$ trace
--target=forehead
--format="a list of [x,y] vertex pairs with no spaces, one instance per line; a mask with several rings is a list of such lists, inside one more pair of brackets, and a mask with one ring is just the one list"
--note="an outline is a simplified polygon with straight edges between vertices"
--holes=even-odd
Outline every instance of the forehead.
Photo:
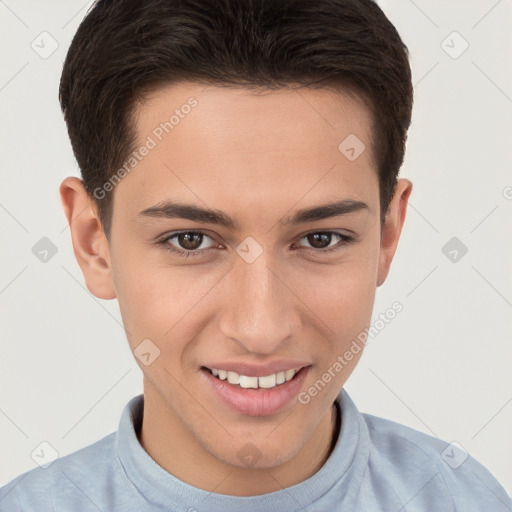
[[[290,128],[295,128],[296,132],[313,141],[319,137],[332,136],[336,141],[350,129],[364,139],[372,123],[371,115],[364,98],[351,90],[340,87],[302,88],[257,89],[224,85],[217,86],[186,82],[180,82],[158,88],[145,96],[144,100],[136,104],[136,124],[138,136],[145,135],[176,114],[171,122],[173,129],[187,117],[193,119],[187,123],[198,135],[221,136],[230,132],[231,138],[224,137],[223,142],[250,147],[256,142],[250,135],[258,130],[267,132],[268,136],[259,140],[260,145],[270,145],[276,149],[283,150],[282,143],[293,146],[293,141],[286,138],[290,133]],[[286,139],[274,138],[279,133]],[[237,131],[237,138],[233,138],[233,131]],[[189,109],[192,102],[197,104]]]
[[257,204],[280,193],[285,203],[296,203],[302,196],[320,194],[324,200],[342,197],[360,198],[368,187],[375,188],[377,181],[372,149],[371,114],[363,99],[349,92],[330,89],[291,88],[257,91],[241,87],[219,86],[182,82],[159,88],[148,95],[138,105],[133,118],[136,134],[136,148],[151,147],[121,182],[116,193],[128,194],[134,208],[148,207],[148,201],[164,200],[174,193],[185,194],[188,199],[210,203],[221,199],[250,200]]

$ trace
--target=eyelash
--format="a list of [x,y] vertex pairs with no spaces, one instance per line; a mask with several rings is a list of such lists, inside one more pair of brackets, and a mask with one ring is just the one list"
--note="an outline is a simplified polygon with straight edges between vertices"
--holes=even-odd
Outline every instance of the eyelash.
[[[181,234],[194,234],[201,235],[212,238],[203,231],[180,231],[166,237],[158,241],[157,244],[172,253],[178,256],[187,258],[189,256],[200,256],[211,250],[215,249],[215,247],[211,247],[207,249],[186,251],[179,250],[171,246],[168,241],[179,236]],[[327,249],[319,249],[304,247],[318,254],[321,253],[330,253],[338,250],[354,242],[355,238],[351,236],[332,231],[313,231],[302,236],[301,239],[313,234],[328,234],[338,236],[341,240],[335,245]]]

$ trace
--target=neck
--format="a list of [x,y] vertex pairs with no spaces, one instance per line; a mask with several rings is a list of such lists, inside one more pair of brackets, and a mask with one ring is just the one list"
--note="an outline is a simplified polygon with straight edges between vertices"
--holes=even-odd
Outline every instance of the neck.
[[298,452],[290,459],[278,465],[268,468],[257,469],[234,466],[221,460],[205,448],[163,401],[159,394],[145,389],[143,421],[141,431],[137,433],[139,441],[145,450],[161,467],[180,480],[199,489],[234,496],[252,496],[274,492],[299,483],[314,475],[325,463],[333,451],[341,426],[340,416],[337,405],[333,404],[310,436]]

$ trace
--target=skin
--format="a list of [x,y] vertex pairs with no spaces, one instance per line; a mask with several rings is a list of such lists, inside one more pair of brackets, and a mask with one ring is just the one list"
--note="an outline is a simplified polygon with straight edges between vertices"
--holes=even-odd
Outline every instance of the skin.
[[[71,231],[74,251],[90,292],[101,299],[118,299],[131,350],[148,338],[160,349],[160,356],[147,366],[136,359],[144,375],[144,416],[140,440],[146,451],[161,467],[188,484],[217,493],[244,496],[273,492],[305,480],[319,470],[330,454],[334,434],[333,403],[360,358],[362,350],[306,405],[293,400],[274,415],[250,416],[233,411],[204,387],[198,369],[208,361],[238,360],[260,363],[283,357],[310,361],[311,367],[301,391],[307,390],[349,347],[358,334],[370,325],[376,289],[386,278],[402,229],[412,183],[401,178],[381,231],[378,179],[372,152],[371,115],[358,96],[326,89],[280,89],[259,93],[240,88],[181,83],[157,89],[139,106],[134,117],[139,147],[160,123],[192,96],[199,102],[115,188],[111,236],[107,240],[94,203],[77,177],[65,178],[59,190]],[[239,220],[240,230],[182,219],[142,217],[139,211],[170,199],[219,210]],[[294,226],[284,222],[298,210],[344,199],[363,201],[369,208],[344,215]],[[180,230],[202,230],[207,236],[195,241],[196,252],[212,247],[200,256],[179,257],[155,242]],[[349,161],[337,147],[352,132],[367,148],[355,161]],[[251,264],[237,254],[236,247],[250,235],[264,250]],[[315,245],[308,233],[331,231],[355,236],[354,242],[340,246],[336,235]],[[237,455],[249,440],[260,455],[250,468]],[[179,250],[190,248],[176,237],[166,243]],[[321,253],[338,244],[339,250]]]

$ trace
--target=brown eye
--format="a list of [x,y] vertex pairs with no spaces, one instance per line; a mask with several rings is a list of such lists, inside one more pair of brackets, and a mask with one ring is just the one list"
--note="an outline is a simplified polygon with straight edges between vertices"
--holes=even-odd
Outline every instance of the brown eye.
[[211,237],[200,231],[185,231],[176,233],[166,237],[157,243],[175,254],[190,256],[205,254],[210,249],[214,247],[213,244],[204,246],[205,239],[209,239],[213,242]]
[[301,240],[306,240],[309,245],[299,245],[302,247],[308,248],[319,253],[329,253],[330,251],[334,251],[355,241],[354,237],[340,233],[328,231],[324,232],[313,232],[303,236]]
[[329,246],[332,238],[332,233],[324,233],[318,232],[320,233],[316,233],[308,234],[306,237],[311,246],[316,249],[321,249],[325,248]]
[[202,234],[195,233],[182,233],[178,234],[176,238],[181,248],[188,250],[194,250],[198,249],[201,245],[203,237]]

